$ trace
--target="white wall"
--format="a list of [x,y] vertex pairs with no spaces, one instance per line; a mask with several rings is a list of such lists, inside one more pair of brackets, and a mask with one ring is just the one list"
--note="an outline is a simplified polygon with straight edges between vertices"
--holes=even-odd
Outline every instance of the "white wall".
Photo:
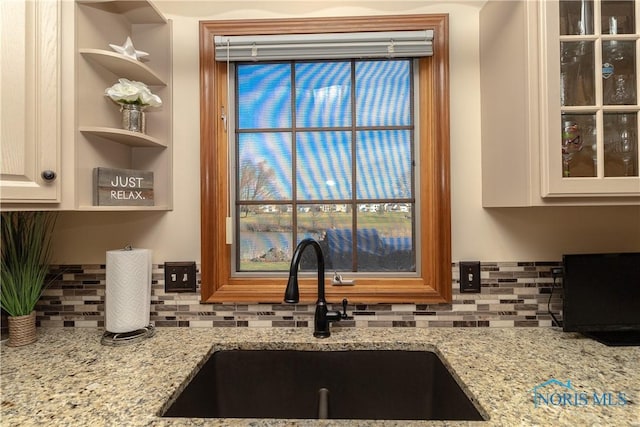
[[512,261],[559,260],[563,252],[640,251],[640,207],[600,207],[483,209],[481,203],[481,173],[480,108],[478,43],[478,13],[483,1],[382,1],[376,0],[266,1],[161,1],[155,3],[173,21],[174,49],[174,211],[165,213],[143,213],[139,212],[97,213],[77,212],[61,214],[58,226],[54,263],[104,263],[106,250],[121,248],[128,244],[154,249],[154,262],[193,260],[200,262],[199,189],[199,68],[198,57],[200,20],[402,14],[446,13],[450,15],[452,240],[452,260]]

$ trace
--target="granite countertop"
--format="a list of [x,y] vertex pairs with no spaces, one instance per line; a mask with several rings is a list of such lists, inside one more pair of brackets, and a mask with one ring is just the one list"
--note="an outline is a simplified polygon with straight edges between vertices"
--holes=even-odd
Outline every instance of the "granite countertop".
[[[330,339],[315,339],[308,328],[159,328],[154,337],[134,344],[114,347],[100,345],[103,330],[87,328],[39,328],[37,343],[13,349],[3,344],[1,351],[1,386],[2,396],[0,424],[4,427],[37,425],[58,426],[226,426],[245,425],[280,426],[301,424],[308,425],[469,425],[623,425],[640,426],[640,347],[607,347],[589,339],[551,328],[334,328]],[[353,350],[364,349],[435,350],[455,372],[467,392],[489,418],[487,422],[391,421],[346,421],[207,419],[164,419],[159,416],[176,390],[184,385],[211,351],[236,348],[247,349]],[[537,386],[548,394],[555,393],[555,403],[534,405],[533,390]],[[570,380],[573,389],[565,395],[566,389],[555,384],[543,385],[552,378],[566,384]],[[562,395],[579,405],[557,405]]]

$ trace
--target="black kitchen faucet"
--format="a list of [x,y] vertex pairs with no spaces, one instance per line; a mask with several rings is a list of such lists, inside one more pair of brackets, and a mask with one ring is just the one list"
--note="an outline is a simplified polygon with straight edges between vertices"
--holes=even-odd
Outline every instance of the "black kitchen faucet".
[[347,318],[346,311],[347,300],[343,299],[343,312],[328,310],[325,298],[324,265],[324,256],[320,244],[315,240],[311,238],[306,238],[299,243],[294,252],[291,263],[288,283],[285,292],[284,301],[287,303],[299,303],[298,271],[303,251],[310,245],[314,248],[317,260],[318,280],[318,285],[316,306],[314,320],[314,337],[321,338],[325,338],[330,336],[330,322],[335,321],[339,321],[343,318]]

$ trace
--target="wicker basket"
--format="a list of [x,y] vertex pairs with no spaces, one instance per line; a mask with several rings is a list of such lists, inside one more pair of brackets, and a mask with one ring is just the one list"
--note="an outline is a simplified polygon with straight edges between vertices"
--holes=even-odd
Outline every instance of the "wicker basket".
[[8,316],[9,335],[8,346],[15,347],[27,345],[36,341],[36,313],[34,309],[29,315],[17,316]]

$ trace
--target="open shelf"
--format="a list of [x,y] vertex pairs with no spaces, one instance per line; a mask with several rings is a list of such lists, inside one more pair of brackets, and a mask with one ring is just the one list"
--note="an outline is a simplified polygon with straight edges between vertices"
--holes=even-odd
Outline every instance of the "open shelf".
[[[75,209],[82,211],[166,211],[172,209],[173,199],[172,166],[172,23],[162,16],[150,0],[75,0],[75,49],[76,67],[75,86],[76,112]],[[154,205],[103,206],[94,204],[94,171],[97,167],[116,170],[128,169],[153,173]],[[146,133],[128,131],[121,128],[122,115],[118,111],[118,107],[105,96],[105,90],[121,78],[141,82],[153,88],[151,92],[162,98],[162,106],[146,110]],[[140,61],[110,50],[109,44],[123,42],[129,36],[139,50],[148,52],[149,56]]]
[[118,53],[99,49],[83,48],[78,50],[82,56],[91,60],[102,66],[120,77],[138,81],[142,81],[150,85],[161,85],[166,86],[166,82],[150,68],[142,62],[132,59]]
[[121,129],[105,127],[87,126],[80,126],[79,131],[85,134],[99,136],[113,141],[119,143],[134,147],[153,147],[166,148],[167,146],[158,139],[143,133],[129,131]]
[[146,0],[126,0],[122,1],[106,0],[79,0],[78,3],[98,8],[107,12],[123,15],[132,23],[139,23],[143,24],[150,23],[155,23],[164,24],[168,22],[161,13],[153,4]]
[[85,205],[81,205],[76,209],[79,211],[109,211],[113,212],[122,211],[138,211],[142,210],[149,211],[165,211],[172,210],[170,206],[166,205],[144,206],[103,206]]

